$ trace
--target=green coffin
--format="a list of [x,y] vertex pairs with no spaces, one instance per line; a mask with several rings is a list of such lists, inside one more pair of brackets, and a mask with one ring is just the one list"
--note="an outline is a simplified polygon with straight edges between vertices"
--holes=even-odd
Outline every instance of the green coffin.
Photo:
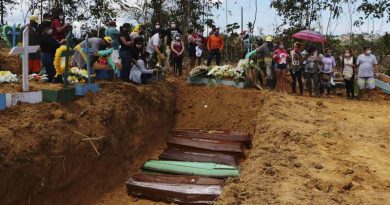
[[144,164],[143,169],[152,171],[156,171],[160,172],[178,174],[191,175],[195,175],[209,177],[223,178],[232,177],[238,177],[239,173],[236,167],[232,166],[212,163],[192,162],[169,161],[161,160],[150,160]]

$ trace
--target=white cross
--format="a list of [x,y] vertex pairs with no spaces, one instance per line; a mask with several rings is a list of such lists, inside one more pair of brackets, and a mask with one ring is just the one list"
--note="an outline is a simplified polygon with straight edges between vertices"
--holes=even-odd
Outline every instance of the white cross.
[[9,55],[12,55],[23,54],[22,62],[23,82],[23,92],[28,92],[29,90],[29,81],[28,77],[29,73],[29,53],[36,53],[40,47],[41,46],[28,46],[29,40],[29,27],[27,26],[23,32],[23,46],[21,47],[15,47],[10,51]]

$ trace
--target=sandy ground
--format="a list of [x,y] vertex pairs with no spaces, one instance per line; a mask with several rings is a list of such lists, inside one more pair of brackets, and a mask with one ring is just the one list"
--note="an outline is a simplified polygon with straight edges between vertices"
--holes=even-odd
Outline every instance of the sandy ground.
[[[207,128],[211,129],[224,128],[248,130],[254,135],[253,147],[247,154],[247,159],[240,165],[241,175],[239,179],[230,181],[216,204],[390,204],[390,114],[390,101],[384,100],[385,96],[377,95],[374,102],[362,101],[350,101],[339,97],[318,99],[305,97],[297,97],[264,91],[244,90],[220,86],[214,87],[189,86],[180,80],[177,84],[176,123],[176,128]],[[101,205],[154,204],[164,204],[131,198],[126,195],[124,186],[121,186],[106,195],[95,204]]]

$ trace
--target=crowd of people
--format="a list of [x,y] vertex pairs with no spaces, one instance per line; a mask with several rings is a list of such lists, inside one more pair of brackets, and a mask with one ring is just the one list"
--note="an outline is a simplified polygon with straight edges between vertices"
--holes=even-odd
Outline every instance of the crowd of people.
[[[341,75],[345,85],[346,95],[348,99],[357,99],[361,98],[367,93],[368,99],[372,99],[372,94],[375,87],[374,75],[377,71],[378,62],[376,57],[369,46],[364,47],[362,53],[356,57],[351,49],[346,49],[344,53],[336,57],[329,48],[325,48],[322,55],[318,48],[314,46],[304,49],[300,42],[296,42],[289,53],[282,42],[274,44],[272,37],[267,37],[264,43],[260,40],[256,49],[257,61],[259,66],[258,77],[262,83],[262,76],[266,76],[268,89],[274,89],[286,93],[287,89],[286,77],[289,69],[292,80],[292,94],[297,95],[297,86],[299,89],[299,95],[304,95],[304,87],[307,88],[309,96],[319,97],[322,95],[329,97],[331,96],[331,90],[334,86],[335,72],[338,61],[341,69]],[[355,96],[355,79],[357,79],[357,85],[359,89],[359,96]]]
[[[112,20],[107,23],[104,33],[101,37],[88,37],[88,45],[94,52],[83,51],[87,40],[76,43],[74,47],[75,52],[71,61],[71,66],[76,66],[80,68],[85,68],[87,59],[91,60],[91,64],[97,60],[96,53],[109,47],[113,49],[111,57],[115,63],[121,65],[120,75],[123,81],[131,81],[135,83],[144,83],[150,81],[161,71],[159,67],[169,66],[172,70],[175,77],[183,76],[183,63],[184,55],[188,56],[190,69],[202,63],[202,57],[208,52],[207,66],[210,66],[214,57],[217,65],[221,65],[221,54],[225,45],[224,39],[218,28],[213,28],[205,38],[203,27],[188,30],[186,38],[175,22],[171,22],[169,29],[163,29],[158,22],[153,28],[146,28],[142,25],[138,25],[132,28],[131,24],[125,23],[117,29],[116,21]],[[287,92],[287,75],[289,70],[292,80],[292,93],[296,96],[298,87],[299,95],[303,95],[306,86],[309,96],[319,97],[323,95],[330,96],[333,83],[336,61],[340,64],[348,98],[355,99],[355,76],[362,95],[367,90],[370,99],[375,86],[374,79],[374,72],[378,63],[376,58],[372,53],[370,47],[365,47],[363,53],[356,58],[352,50],[346,49],[344,54],[340,57],[335,57],[330,49],[324,49],[322,54],[316,47],[303,48],[300,42],[295,43],[292,49],[288,51],[282,42],[274,43],[272,36],[257,40],[257,47],[252,48],[249,33],[243,32],[242,37],[242,43],[244,47],[244,56],[254,48],[259,69],[256,72],[260,82],[267,85],[269,89],[276,89],[282,92]],[[43,14],[43,21],[39,25],[37,16],[31,16],[28,24],[30,39],[30,45],[40,45],[40,54],[30,54],[29,63],[30,72],[40,72],[42,66],[48,77],[49,82],[61,82],[62,78],[55,75],[54,61],[56,50],[66,42],[66,38],[72,27],[70,23],[65,22],[65,16],[62,9],[54,9],[52,13]]]

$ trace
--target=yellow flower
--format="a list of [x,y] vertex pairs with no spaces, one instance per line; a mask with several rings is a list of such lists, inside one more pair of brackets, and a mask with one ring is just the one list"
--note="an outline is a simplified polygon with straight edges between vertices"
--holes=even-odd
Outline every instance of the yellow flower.
[[[65,69],[65,65],[62,65],[61,58],[62,53],[67,50],[67,47],[65,45],[61,45],[56,51],[54,61],[54,66],[56,70],[56,76],[63,74]],[[68,64],[69,66],[71,58],[71,57],[69,55]],[[70,51],[70,48],[69,49]]]

